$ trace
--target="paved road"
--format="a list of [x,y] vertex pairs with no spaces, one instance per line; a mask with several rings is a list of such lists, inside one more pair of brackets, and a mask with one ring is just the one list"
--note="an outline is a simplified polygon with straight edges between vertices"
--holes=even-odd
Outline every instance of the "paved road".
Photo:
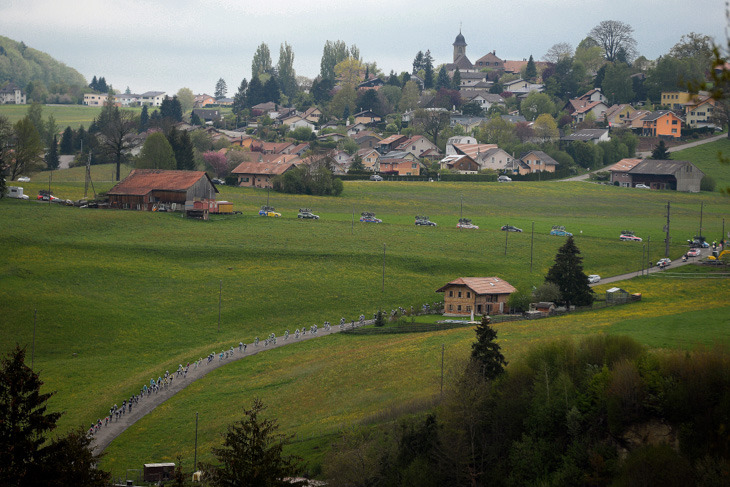
[[[592,287],[601,284],[607,284],[633,278],[642,275],[642,271],[638,270],[637,271],[625,274],[604,278],[603,277],[599,283],[589,285]],[[681,258],[673,261],[667,269],[670,269],[696,262],[710,253],[709,249],[701,249],[699,257],[690,257],[686,262],[682,262]],[[652,268],[642,270],[644,275],[660,272],[664,271],[655,265]]]
[[[112,421],[108,426],[104,426],[94,435],[93,450],[95,454],[99,454],[121,433],[157,407],[195,381],[200,379],[217,368],[264,351],[307,340],[340,332],[353,326],[360,326],[358,322],[349,322],[342,330],[339,325],[332,326],[328,332],[321,326],[314,335],[310,331],[296,339],[294,333],[290,333],[289,338],[285,339],[281,336],[276,338],[276,342],[265,346],[263,339],[256,347],[253,343],[247,344],[246,352],[239,352],[237,343],[228,346],[235,346],[233,357],[221,360],[219,358],[219,350],[210,364],[203,365],[208,361],[205,357],[200,366],[195,370],[192,361],[187,377],[176,377],[168,388],[140,399],[137,405],[133,406],[132,413],[128,412],[117,421]],[[116,404],[121,406],[121,401],[128,398],[120,397]],[[371,324],[373,320],[365,320],[364,325]]]
[[[669,148],[667,152],[674,152],[698,146],[726,138],[727,134],[721,134],[697,141],[684,144]],[[595,170],[588,173],[561,180],[562,181],[583,181],[588,180],[590,174],[597,172],[605,171],[607,168],[601,168],[596,170]],[[635,156],[638,158],[646,158],[651,156],[651,151],[647,152],[640,152]]]

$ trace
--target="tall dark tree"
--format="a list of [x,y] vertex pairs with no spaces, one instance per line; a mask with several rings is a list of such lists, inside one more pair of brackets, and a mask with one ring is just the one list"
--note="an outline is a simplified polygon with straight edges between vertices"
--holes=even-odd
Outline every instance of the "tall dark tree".
[[194,110],[191,114],[190,123],[194,126],[200,126],[203,124],[202,121],[199,116]]
[[104,77],[100,77],[98,80],[97,86],[97,90],[102,93],[108,93],[109,91],[109,86],[108,86]]
[[414,59],[413,64],[413,69],[412,73],[417,74],[420,70],[425,68],[424,59],[424,55],[422,51],[419,51]]
[[525,74],[525,78],[529,81],[534,82],[537,76],[537,71],[535,63],[532,55],[530,55],[526,67]]
[[331,93],[334,87],[334,81],[328,78],[324,78],[322,79],[318,78],[313,81],[312,87],[310,91],[314,98],[316,104],[320,104],[328,102],[333,98]]
[[461,86],[461,74],[458,68],[457,68],[454,73],[451,82],[451,88],[454,90],[460,90]]
[[652,151],[651,159],[658,160],[667,160],[671,159],[671,155],[666,146],[664,140],[660,140],[656,147]]
[[400,80],[397,74],[396,74],[392,69],[388,77],[386,84],[393,86],[396,86],[401,87],[401,85]]
[[228,427],[223,439],[223,446],[212,450],[220,465],[206,465],[205,470],[213,486],[249,485],[254,486],[285,486],[302,484],[291,484],[282,480],[296,473],[301,459],[283,454],[283,448],[293,437],[278,433],[279,426],[275,420],[261,418],[266,408],[260,399],[255,398],[250,409],[244,408],[244,417]]
[[636,55],[636,41],[633,37],[634,30],[629,24],[619,21],[608,20],[601,22],[589,32],[589,36],[596,41],[599,46],[603,49],[605,59],[610,62],[617,61],[617,56],[621,50],[623,51],[622,55],[625,61],[632,61]]
[[174,122],[178,122],[182,121],[182,108],[180,103],[176,95],[171,98],[166,95],[160,106],[160,116]]
[[218,100],[225,97],[227,92],[227,86],[225,81],[223,78],[219,78],[219,79],[216,84],[214,95],[216,99],[217,100]]
[[59,148],[60,155],[71,155],[74,151],[74,135],[73,131],[70,126],[67,126],[62,135]]
[[49,170],[54,170],[58,169],[60,161],[59,160],[57,137],[58,136],[54,135],[52,142],[48,148],[44,158],[46,165]]
[[138,132],[141,133],[147,130],[149,126],[150,119],[147,105],[144,105],[142,108],[139,120],[139,125]]
[[485,379],[492,380],[496,378],[504,372],[504,368],[507,364],[505,358],[501,352],[500,346],[496,343],[497,333],[489,324],[491,320],[485,315],[476,329],[476,340],[472,345],[471,359],[477,363],[480,371]]
[[234,96],[234,100],[233,102],[232,109],[235,114],[240,114],[247,106],[247,101],[248,81],[244,78],[240,84],[237,92]]
[[263,85],[258,77],[253,77],[249,85],[248,90],[247,103],[249,107],[254,106],[267,101],[266,98]]
[[424,56],[424,89],[430,89],[434,87],[434,73],[433,58],[429,50],[427,50]]
[[94,75],[91,82],[90,81],[89,88],[91,88],[93,90],[98,91],[98,81],[96,75]]
[[435,87],[437,91],[443,88],[451,88],[451,80],[448,76],[445,66],[442,65],[438,73],[436,84]]
[[179,170],[195,170],[195,164],[192,141],[191,140],[188,131],[179,131],[173,126],[167,136],[167,139],[173,151],[176,163],[176,168]]
[[280,102],[280,98],[281,94],[278,82],[275,76],[272,75],[266,82],[263,87],[264,97],[265,95],[265,101],[270,101],[278,104]]
[[549,270],[545,278],[546,282],[553,282],[559,287],[563,301],[568,306],[586,306],[592,304],[594,299],[594,295],[588,284],[588,279],[586,275],[583,271],[582,262],[582,258],[572,236],[570,236],[564,245],[560,247],[555,258],[555,263]]
[[0,484],[8,486],[18,486],[39,485],[37,476],[45,458],[51,450],[47,442],[47,435],[54,429],[61,414],[48,412],[46,403],[53,393],[41,393],[42,380],[25,364],[25,350],[17,347],[4,358],[0,365]]
[[[0,115],[0,167],[4,167],[10,162],[10,158],[12,154],[11,143],[13,136],[13,129],[12,124],[8,121],[6,117]],[[6,182],[4,177],[0,177],[0,199],[5,196]]]

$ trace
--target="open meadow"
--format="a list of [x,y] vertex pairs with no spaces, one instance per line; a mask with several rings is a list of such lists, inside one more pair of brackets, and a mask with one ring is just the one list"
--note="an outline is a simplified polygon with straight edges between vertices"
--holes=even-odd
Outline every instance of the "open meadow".
[[[100,113],[102,107],[96,107],[81,105],[42,105],[42,115],[44,120],[52,115],[61,132],[68,126],[75,130],[82,126],[87,130],[91,123]],[[0,116],[5,116],[12,124],[26,116],[30,105],[18,105],[4,104],[0,106]]]
[[[407,307],[443,300],[435,290],[458,276],[500,276],[525,292],[540,284],[564,238],[548,236],[551,225],[560,224],[575,234],[586,272],[609,276],[638,270],[642,265],[642,244],[618,241],[620,230],[630,229],[650,243],[650,261],[663,257],[667,201],[671,202],[671,259],[679,257],[699,228],[700,204],[704,202],[703,235],[719,240],[730,206],[727,198],[717,193],[688,194],[665,191],[645,191],[579,182],[489,183],[429,183],[347,182],[341,198],[287,195],[247,188],[220,187],[219,199],[230,200],[242,215],[214,216],[207,222],[181,218],[181,214],[81,209],[33,201],[1,200],[0,310],[2,317],[1,349],[32,342],[34,309],[37,313],[34,363],[48,389],[57,391],[49,408],[66,411],[59,424],[62,430],[103,417],[111,405],[135,392],[152,377],[231,345],[329,320],[333,322],[400,306]],[[386,336],[333,336],[266,352],[217,370],[160,407],[112,443],[103,465],[120,474],[145,462],[172,459],[178,451],[190,462],[195,411],[201,415],[199,458],[208,459],[209,447],[254,395],[261,396],[287,432],[298,432],[296,451],[316,463],[332,436],[349,424],[388,419],[388,413],[430,402],[437,391],[441,343],[446,344],[449,367],[454,370],[467,354],[474,332],[468,328],[440,332]],[[645,294],[642,303],[546,320],[498,325],[499,338],[508,360],[536,340],[598,332],[630,334],[651,347],[686,347],[727,339],[727,327],[717,327],[728,314],[729,288],[725,279],[664,279],[651,276],[620,285],[628,290]],[[84,182],[61,182],[52,179],[52,191],[59,197],[77,199],[83,196]],[[295,211],[307,205],[322,217],[317,221],[298,221]],[[268,200],[284,217],[260,218],[255,213]],[[480,230],[456,230],[455,225],[461,213],[480,226]],[[361,211],[374,211],[384,224],[361,224],[357,220]],[[49,183],[35,179],[22,185],[31,198]],[[413,216],[426,213],[439,227],[414,227]],[[501,233],[500,226],[508,223],[524,229],[524,233]],[[98,181],[96,191],[107,191],[114,183]]]
[[675,152],[671,154],[672,160],[687,160],[692,162],[707,175],[709,175],[716,181],[716,191],[730,187],[730,164],[720,164],[720,157],[726,159],[730,158],[730,139],[724,138],[720,140],[695,147]]

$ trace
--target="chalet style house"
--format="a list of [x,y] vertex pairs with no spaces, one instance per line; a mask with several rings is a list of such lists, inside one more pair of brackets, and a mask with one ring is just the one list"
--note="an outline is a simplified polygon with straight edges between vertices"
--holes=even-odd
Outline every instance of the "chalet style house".
[[436,291],[444,293],[444,316],[469,316],[473,311],[475,315],[503,314],[509,312],[508,297],[517,290],[506,281],[496,277],[462,277],[448,283]]

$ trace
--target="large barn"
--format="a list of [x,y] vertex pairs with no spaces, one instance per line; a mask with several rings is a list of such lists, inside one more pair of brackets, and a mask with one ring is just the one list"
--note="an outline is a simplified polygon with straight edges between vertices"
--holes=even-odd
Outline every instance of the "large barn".
[[134,169],[125,179],[121,181],[108,192],[110,207],[114,208],[144,210],[148,211],[161,210],[183,211],[186,201],[201,199],[215,200],[215,194],[219,192],[206,173],[202,171],[187,171],[152,169]]

